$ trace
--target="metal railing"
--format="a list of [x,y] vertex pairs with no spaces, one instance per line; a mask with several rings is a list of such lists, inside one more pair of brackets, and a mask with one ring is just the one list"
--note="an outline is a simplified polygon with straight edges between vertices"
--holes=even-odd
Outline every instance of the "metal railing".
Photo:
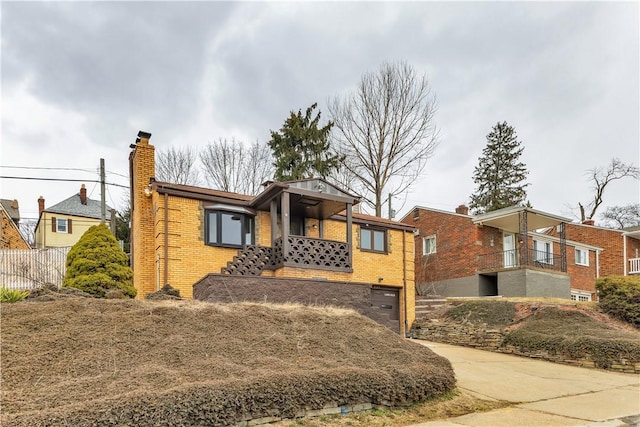
[[537,251],[530,247],[527,252],[515,250],[500,251],[478,256],[478,269],[481,271],[492,271],[511,268],[533,267],[557,271],[562,271],[561,260],[561,256],[542,251]]

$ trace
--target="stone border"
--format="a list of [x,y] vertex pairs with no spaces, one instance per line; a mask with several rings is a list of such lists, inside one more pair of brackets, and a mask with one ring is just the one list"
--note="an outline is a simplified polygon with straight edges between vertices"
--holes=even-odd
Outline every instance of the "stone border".
[[[545,360],[552,362],[588,368],[597,368],[595,360],[589,356],[579,359],[574,359],[565,354],[552,354],[546,351],[526,352],[516,346],[503,344],[505,333],[498,329],[489,329],[484,326],[479,326],[467,324],[445,323],[433,319],[420,323],[414,323],[411,335],[415,338],[495,352]],[[627,373],[640,373],[640,360],[631,360],[620,358],[611,360],[611,366],[605,370]]]

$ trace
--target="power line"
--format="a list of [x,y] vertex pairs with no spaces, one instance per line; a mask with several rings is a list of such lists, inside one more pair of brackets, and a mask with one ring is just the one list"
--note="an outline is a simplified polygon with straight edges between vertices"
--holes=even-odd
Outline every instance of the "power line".
[[[96,180],[75,179],[49,178],[26,177],[6,176],[0,176],[0,179],[14,179],[31,180],[52,181],[75,182],[88,182],[99,183],[102,181]],[[130,187],[124,185],[113,183],[105,183],[106,185],[110,185],[128,189]]]
[[2,165],[0,168],[24,169],[31,170],[51,170],[74,171],[80,171],[85,172],[94,173],[97,171],[89,169],[73,168],[46,167],[41,167],[19,166],[12,166]]

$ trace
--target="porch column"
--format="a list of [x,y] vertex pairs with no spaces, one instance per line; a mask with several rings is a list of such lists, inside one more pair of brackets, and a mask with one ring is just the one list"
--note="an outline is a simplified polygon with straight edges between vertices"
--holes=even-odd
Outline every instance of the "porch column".
[[288,192],[284,191],[281,198],[281,215],[282,229],[283,251],[284,262],[286,263],[288,260],[289,248],[289,244],[288,240],[290,232],[290,196]]
[[566,230],[565,223],[563,222],[559,224],[560,226],[560,243],[561,257],[560,261],[561,265],[561,272],[567,272],[567,262],[566,239]]
[[346,232],[348,252],[348,262],[349,268],[353,268],[352,261],[352,254],[353,250],[352,239],[353,239],[352,232],[352,203],[347,203],[346,213],[347,219],[347,228]]
[[531,262],[529,257],[528,236],[528,220],[527,213],[526,209],[519,213],[519,232],[523,242],[520,248],[520,266],[528,266]]
[[270,212],[271,234],[271,247],[275,247],[275,242],[277,238],[277,202],[275,198],[270,202]]

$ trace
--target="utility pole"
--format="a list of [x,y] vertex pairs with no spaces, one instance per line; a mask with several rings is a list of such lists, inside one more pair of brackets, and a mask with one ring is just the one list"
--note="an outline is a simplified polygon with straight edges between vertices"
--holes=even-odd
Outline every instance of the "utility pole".
[[100,160],[100,173],[101,195],[101,223],[105,224],[106,220],[106,206],[105,187],[106,189],[105,182],[105,165],[104,160],[102,157]]
[[393,194],[390,193],[388,197],[388,215],[390,220],[395,218],[395,212],[392,208],[392,198]]

